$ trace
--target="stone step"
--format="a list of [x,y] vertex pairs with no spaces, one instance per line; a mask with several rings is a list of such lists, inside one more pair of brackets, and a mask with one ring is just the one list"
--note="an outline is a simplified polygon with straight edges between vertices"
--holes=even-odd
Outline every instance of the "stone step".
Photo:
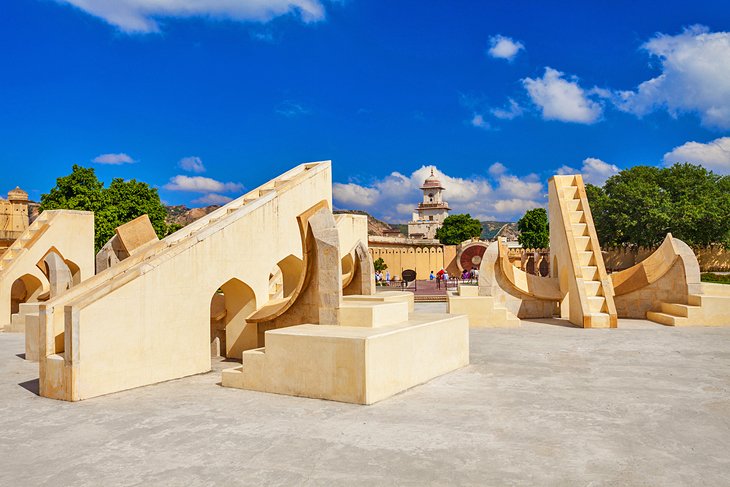
[[605,296],[588,296],[589,310],[591,314],[603,313],[604,309],[605,301]]
[[407,302],[395,302],[379,303],[360,301],[343,301],[339,311],[339,324],[343,326],[366,327],[373,328],[391,325],[404,322],[408,320],[409,307]]
[[646,316],[648,320],[664,325],[669,326],[677,326],[681,320],[686,320],[686,318],[683,318],[669,314],[658,312],[648,311]]
[[572,229],[574,237],[587,236],[588,236],[587,224],[585,223],[573,223],[572,225]]
[[702,283],[702,295],[719,296],[730,297],[730,285],[725,284],[713,283]]
[[604,294],[602,289],[601,282],[593,280],[589,281],[584,281],[587,296],[591,297],[592,296],[600,296]]
[[578,187],[576,186],[570,186],[568,187],[564,187],[563,190],[563,194],[565,199],[568,200],[578,199]]
[[581,266],[587,266],[595,264],[595,260],[593,251],[582,251],[578,252],[579,262]]
[[580,223],[585,222],[585,215],[583,211],[570,211],[569,214],[571,223]]
[[596,312],[598,313],[591,313],[587,316],[590,318],[590,324],[591,328],[611,328],[611,319],[609,313]]
[[701,310],[700,306],[695,306],[683,304],[673,303],[668,303],[662,302],[660,306],[661,312],[667,314],[680,317],[693,318]]
[[581,266],[582,272],[583,277],[584,281],[594,281],[599,279],[598,268],[594,265],[587,265],[585,266]]
[[[730,309],[730,296],[716,295],[712,295],[705,294],[701,295],[688,295],[688,304],[694,306],[719,306],[717,307],[726,306],[729,311]],[[730,310],[728,314],[730,317]]]
[[576,248],[579,252],[592,250],[590,236],[579,236],[575,238]]
[[407,291],[380,291],[375,294],[369,295],[349,295],[343,296],[343,302],[372,302],[376,303],[395,302],[405,302],[408,304],[409,312],[414,312],[414,293]]
[[578,199],[572,199],[567,201],[567,207],[568,211],[578,211],[582,209],[581,201]]

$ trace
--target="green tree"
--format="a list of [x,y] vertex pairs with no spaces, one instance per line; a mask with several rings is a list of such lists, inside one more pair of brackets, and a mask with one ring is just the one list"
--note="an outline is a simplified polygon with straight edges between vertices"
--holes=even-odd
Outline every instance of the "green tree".
[[624,170],[608,179],[603,187],[587,185],[586,190],[598,236],[603,246],[633,245],[651,247],[659,245],[668,232],[692,246],[703,246],[719,242],[730,248],[730,177],[717,175],[698,165],[686,164],[676,164],[666,168],[646,166],[637,166]]
[[474,219],[468,214],[456,214],[446,217],[441,228],[436,231],[436,237],[443,245],[455,245],[470,239],[481,235],[482,227],[478,219]]
[[120,178],[114,179],[107,189],[98,179],[93,168],[85,168],[74,164],[71,174],[57,179],[56,184],[48,193],[41,195],[40,210],[65,209],[93,211],[95,223],[95,247],[97,252],[114,234],[115,228],[143,214],[147,214],[158,236],[163,237],[169,232],[165,220],[168,212],[160,200],[157,190],[145,183],[134,180],[126,181]]
[[549,245],[549,228],[547,211],[543,208],[537,208],[527,211],[523,217],[518,221],[517,226],[520,233],[518,240],[523,248],[547,248]]
[[389,267],[385,263],[383,258],[379,258],[374,261],[374,270],[377,271],[384,271]]

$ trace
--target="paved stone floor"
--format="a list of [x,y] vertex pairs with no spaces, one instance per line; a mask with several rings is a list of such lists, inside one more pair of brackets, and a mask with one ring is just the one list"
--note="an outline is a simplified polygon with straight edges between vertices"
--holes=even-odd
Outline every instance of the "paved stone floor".
[[[200,375],[76,403],[59,402],[36,396],[37,366],[18,357],[23,348],[21,335],[0,334],[0,486],[132,485],[206,486],[211,485],[611,485],[730,485],[730,328],[674,329],[639,321],[622,321],[618,330],[582,330],[550,322],[524,322],[520,329],[471,331],[471,365],[370,407],[220,388],[218,372]],[[443,309],[443,305],[418,305],[423,310]]]

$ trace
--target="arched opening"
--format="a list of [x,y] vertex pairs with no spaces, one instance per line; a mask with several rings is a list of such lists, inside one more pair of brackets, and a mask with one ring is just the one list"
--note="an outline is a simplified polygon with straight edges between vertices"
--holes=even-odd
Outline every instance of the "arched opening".
[[41,281],[31,274],[25,274],[14,281],[11,287],[11,315],[18,313],[20,304],[30,302],[37,301],[39,295],[41,295],[43,291],[43,287]]
[[255,323],[248,324],[245,319],[256,310],[256,299],[253,290],[240,280],[234,278],[221,285],[213,294],[210,304],[210,330],[211,356],[224,356],[240,360],[242,352],[247,349],[258,348],[257,327]]
[[278,262],[277,266],[281,273],[282,295],[282,299],[288,299],[296,291],[303,272],[303,260],[291,254]]
[[347,287],[353,279],[355,272],[355,261],[354,257],[352,253],[348,253],[341,259],[342,273],[342,284],[343,288]]
[[69,260],[65,260],[65,262],[71,272],[72,286],[78,285],[81,281],[81,271],[78,265],[73,262]]
[[296,290],[300,280],[303,266],[302,260],[291,254],[280,261],[271,271],[269,277],[269,300],[284,300],[289,298]]

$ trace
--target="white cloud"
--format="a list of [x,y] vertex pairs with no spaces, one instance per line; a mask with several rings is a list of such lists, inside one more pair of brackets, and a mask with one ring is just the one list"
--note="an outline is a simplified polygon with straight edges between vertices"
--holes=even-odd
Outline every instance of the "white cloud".
[[570,80],[563,78],[563,73],[546,66],[544,77],[535,79],[527,78],[522,80],[524,86],[533,102],[541,109],[543,118],[547,120],[554,120],[590,124],[596,122],[602,114],[602,108],[599,103],[589,98],[585,90],[580,86],[575,78]]
[[711,32],[704,26],[693,26],[674,36],[659,34],[642,46],[650,55],[660,59],[662,74],[640,84],[635,91],[623,91],[618,93],[616,103],[619,109],[641,116],[659,108],[664,108],[673,116],[688,112],[698,113],[704,125],[725,129],[730,128],[730,32]]
[[347,205],[354,205],[357,207],[371,207],[377,200],[377,193],[376,189],[364,187],[354,183],[333,183],[333,197],[342,204]]
[[494,162],[488,169],[489,174],[494,177],[500,176],[501,175],[507,172],[507,169],[505,165],[499,162]]
[[130,164],[136,162],[130,156],[125,153],[109,153],[100,155],[93,159],[93,163],[113,165]]
[[730,174],[730,137],[722,137],[706,143],[688,142],[675,148],[671,151],[664,154],[663,160],[665,165],[671,165],[675,163],[682,163],[687,162],[701,165],[708,169],[720,174]]
[[286,100],[281,103],[275,108],[276,113],[277,113],[288,118],[293,118],[299,116],[308,114],[309,110],[299,103],[290,100]]
[[520,50],[524,50],[524,45],[520,42],[508,37],[500,35],[497,35],[490,38],[490,46],[488,53],[491,57],[505,59],[509,61],[513,60]]
[[608,163],[596,158],[589,157],[583,160],[582,168],[578,170],[566,165],[559,168],[555,173],[560,175],[577,174],[582,174],[584,182],[599,186],[602,186],[608,178],[618,173],[621,170],[615,165]]
[[516,101],[510,98],[506,107],[502,108],[495,108],[491,110],[492,115],[497,118],[507,120],[511,120],[522,115],[523,114],[523,110]]
[[178,191],[208,193],[235,192],[243,190],[243,184],[232,182],[221,182],[210,178],[198,176],[175,175],[163,188],[172,191]]
[[[437,169],[434,172],[446,189],[443,196],[452,209],[451,213],[469,213],[474,217],[484,220],[515,220],[522,216],[523,210],[546,205],[546,196],[544,186],[535,175],[529,175],[521,178],[507,173],[507,169],[502,163],[494,163],[487,170],[491,177],[477,176],[466,178],[447,175]],[[332,186],[336,207],[351,209],[365,209],[379,218],[392,223],[407,222],[424,196],[420,188],[426,178],[430,176],[432,166],[422,166],[409,175],[394,172],[387,176],[368,185],[353,183],[336,183]]]
[[224,205],[232,200],[233,198],[215,193],[210,193],[203,196],[192,201],[192,203],[198,204],[209,205]]
[[216,19],[226,19],[242,22],[267,22],[276,17],[289,14],[298,17],[305,22],[315,22],[325,18],[325,9],[323,3],[319,0],[56,0],[62,3],[70,4],[115,26],[125,33],[145,33],[156,32],[160,30],[158,19],[171,18],[206,17]]
[[545,202],[539,202],[535,200],[515,198],[510,198],[512,199],[498,200],[494,202],[494,208],[498,214],[505,214],[514,215],[512,219],[519,219],[527,210],[545,206]]
[[185,171],[197,173],[202,173],[206,171],[206,169],[200,157],[193,156],[183,158],[178,162],[178,166]]
[[470,122],[472,126],[479,128],[485,129],[489,129],[490,125],[484,118],[481,114],[474,114]]

